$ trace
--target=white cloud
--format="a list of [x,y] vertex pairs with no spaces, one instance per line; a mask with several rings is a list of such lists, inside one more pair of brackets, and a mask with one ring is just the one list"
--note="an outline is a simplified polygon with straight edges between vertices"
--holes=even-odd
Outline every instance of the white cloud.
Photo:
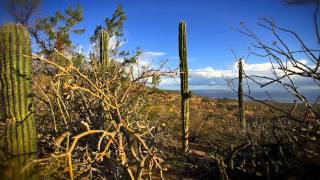
[[[146,51],[141,53],[136,62],[137,62],[133,68],[133,76],[136,77],[140,76],[142,72],[146,71],[145,70],[158,69],[159,65],[159,64],[156,63],[157,59],[166,55],[167,54],[163,52],[153,51]],[[152,79],[151,76],[148,80],[149,84],[152,80]],[[152,73],[154,72],[149,72]]]
[[190,71],[189,73],[190,77],[200,77],[208,79],[212,78],[225,77],[231,77],[235,76],[235,71],[233,70],[221,70],[215,69],[211,67],[205,67],[207,68],[191,70]]
[[108,48],[111,50],[115,48],[117,43],[117,38],[114,36],[112,36],[109,40]]
[[141,52],[143,53],[139,56],[138,61],[139,65],[144,66],[149,66],[149,65],[153,67],[155,67],[155,65],[154,61],[161,57],[165,56],[166,54],[166,53],[158,51],[144,51],[146,52]]
[[143,53],[139,56],[139,60],[142,61],[147,62],[151,62],[156,59],[162,57],[166,55],[166,53],[158,51],[144,51],[146,52],[141,52]]
[[[269,62],[265,63],[255,64],[251,64],[245,63],[244,65],[244,69],[245,71],[256,72],[263,72],[270,71],[272,68],[272,64]],[[235,62],[234,67],[234,69],[237,69],[237,65]]]
[[[191,77],[215,78],[233,78],[238,76],[238,71],[237,62],[235,62],[232,67],[233,68],[227,69],[215,69],[209,66],[201,69],[197,69],[193,70],[191,69],[189,73]],[[247,75],[271,76],[273,74],[273,70],[272,65],[269,61],[265,63],[255,63],[257,64],[244,63],[244,71],[245,71]],[[279,69],[279,65],[273,64],[274,66],[275,71],[279,74],[283,74],[282,70]],[[302,60],[298,62],[302,63],[300,64],[301,65],[297,64],[299,68],[303,68],[302,64],[307,65],[309,64],[306,60]],[[294,68],[292,64],[288,64],[288,69],[291,70],[299,72],[300,71],[298,68]]]
[[[236,61],[229,69],[215,69],[209,66],[204,68],[196,69],[189,69],[189,83],[191,88],[197,89],[220,88],[224,86],[227,87],[226,79],[238,78],[238,69]],[[262,63],[244,63],[244,70],[247,75],[253,75],[270,77],[274,78],[272,63],[268,62]],[[309,88],[314,87],[314,83],[309,79],[298,76],[293,76],[292,78],[297,85],[302,88],[305,86]],[[169,86],[179,88],[179,81],[171,81],[165,80],[160,83],[160,88]],[[277,74],[280,75],[284,74],[282,70],[279,69],[279,65],[274,62],[274,68]],[[300,60],[300,65],[298,64],[299,68],[303,68],[302,64],[312,67],[306,60]],[[293,67],[293,65],[288,63],[287,65],[288,69],[295,71],[302,71],[297,68]],[[268,80],[261,80],[260,78],[260,82],[265,82]],[[253,88],[253,83],[251,83]],[[175,82],[176,84],[172,83]],[[254,86],[257,87],[259,86]]]
[[161,84],[164,85],[173,85],[180,84],[180,79],[178,78],[163,77],[162,79],[161,77]]
[[147,51],[143,53],[144,55],[152,57],[157,57],[166,55],[167,54],[163,52],[151,51]]
[[[118,39],[117,38],[116,36],[112,36],[111,38],[110,36],[108,47],[111,51],[112,50],[116,48]],[[119,47],[121,47],[128,42],[127,40],[125,41],[120,41]]]

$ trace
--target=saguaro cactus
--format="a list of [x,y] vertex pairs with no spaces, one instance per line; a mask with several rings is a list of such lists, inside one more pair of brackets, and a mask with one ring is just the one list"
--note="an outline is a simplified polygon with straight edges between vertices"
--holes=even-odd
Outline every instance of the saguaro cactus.
[[109,34],[107,30],[103,29],[101,29],[100,34],[100,42],[99,40],[100,46],[100,62],[102,63],[104,71],[105,70],[106,70],[109,64],[109,48],[108,50],[109,42]]
[[189,98],[191,97],[191,93],[188,88],[188,73],[187,52],[186,22],[182,21],[179,25],[179,49],[180,65],[180,69],[181,89],[181,109],[182,129],[183,150],[182,151],[187,152],[189,148],[188,143],[189,145]]
[[[101,29],[100,33],[99,42],[100,52],[99,51],[100,62],[102,67],[102,71],[104,74],[107,70],[109,66],[109,48],[108,50],[109,42],[109,34],[107,30],[103,29]],[[98,110],[98,115],[99,120],[98,125],[100,129],[104,129],[104,125],[105,121],[104,122],[105,116],[103,105],[103,101],[101,100],[100,102],[100,106]]]
[[243,60],[241,59],[239,59],[238,63],[239,75],[238,80],[239,78],[238,87],[238,97],[239,113],[239,117],[242,129],[246,127],[245,112],[243,98]]
[[12,168],[11,172],[8,176],[13,179],[30,179],[35,176],[32,173],[32,168],[27,169],[22,175],[20,172],[21,168],[25,166],[27,163],[36,158],[37,147],[36,134],[36,130],[34,122],[34,112],[32,104],[31,85],[31,61],[30,57],[31,53],[31,46],[29,33],[26,28],[21,25],[11,24],[5,24],[0,29],[0,98],[1,115],[0,119],[6,122],[5,142],[6,150],[8,157],[11,169]]

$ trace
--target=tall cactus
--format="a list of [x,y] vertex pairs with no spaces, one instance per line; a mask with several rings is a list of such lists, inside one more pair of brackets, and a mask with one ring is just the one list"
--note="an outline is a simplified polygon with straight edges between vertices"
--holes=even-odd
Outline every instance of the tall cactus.
[[182,129],[183,150],[182,151],[187,152],[189,148],[189,98],[191,97],[191,93],[188,88],[188,73],[187,52],[187,46],[186,23],[187,22],[183,21],[179,23],[179,49],[180,65],[180,69],[181,89],[181,109]]
[[[100,62],[102,67],[102,71],[105,75],[105,73],[108,69],[110,63],[109,62],[109,48],[108,50],[109,42],[109,34],[107,30],[103,29],[101,29],[100,34],[99,41],[100,53],[99,51]],[[105,116],[103,105],[103,101],[101,99],[98,111],[98,123],[99,129],[104,129],[104,125],[105,121],[104,122]]]
[[32,168],[27,169],[22,175],[20,172],[21,168],[25,166],[27,163],[36,158],[37,147],[36,134],[36,130],[34,120],[34,112],[32,103],[31,86],[31,61],[30,57],[31,53],[31,43],[29,34],[26,28],[21,25],[11,24],[5,24],[0,29],[0,93],[1,120],[6,121],[5,143],[6,149],[6,154],[8,155],[10,166],[12,169],[12,173],[8,174],[9,178],[16,179],[31,179],[35,176],[32,172]]
[[241,59],[239,59],[238,63],[239,75],[238,80],[239,78],[238,87],[238,97],[239,113],[239,117],[242,129],[246,127],[245,112],[243,98],[243,60]]
[[109,65],[109,48],[108,50],[109,42],[109,34],[107,30],[103,29],[101,29],[100,34],[100,41],[99,39],[100,47],[100,61],[102,64],[104,70],[106,70]]

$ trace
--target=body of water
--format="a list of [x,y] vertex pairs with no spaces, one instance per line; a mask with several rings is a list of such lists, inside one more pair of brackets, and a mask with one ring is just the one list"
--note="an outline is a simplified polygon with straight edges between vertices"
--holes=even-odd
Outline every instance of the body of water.
[[[268,94],[264,91],[251,91],[251,96],[259,100],[271,100],[279,102],[289,103],[293,102],[295,98],[293,95],[286,91],[274,91],[270,90],[269,92],[268,90]],[[237,99],[238,97],[237,93],[230,90],[193,90],[194,94],[205,97],[212,98],[220,98],[233,99]],[[312,89],[314,90],[306,90],[302,93],[307,99],[313,103],[315,102],[320,95],[320,90],[316,90]],[[245,97],[244,99],[246,100],[250,100],[249,98]]]

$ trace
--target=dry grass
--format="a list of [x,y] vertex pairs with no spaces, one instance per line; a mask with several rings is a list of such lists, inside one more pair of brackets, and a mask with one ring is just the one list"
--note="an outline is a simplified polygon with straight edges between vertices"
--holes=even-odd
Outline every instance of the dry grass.
[[[287,162],[283,162],[282,156],[277,153],[276,138],[274,135],[274,123],[272,119],[274,115],[269,108],[260,104],[253,102],[247,102],[245,114],[249,125],[248,132],[240,129],[240,124],[238,120],[238,105],[236,100],[218,99],[210,99],[196,96],[192,97],[190,105],[190,148],[200,152],[204,155],[195,154],[183,155],[181,152],[181,133],[180,110],[180,97],[179,92],[164,91],[160,91],[149,97],[150,112],[149,113],[150,118],[156,124],[160,126],[157,133],[157,142],[167,164],[167,171],[165,175],[167,179],[177,179],[181,178],[200,179],[222,178],[215,157],[221,157],[225,162],[231,179],[240,179],[266,177],[288,177],[291,172],[291,177],[303,177],[304,174],[313,173],[302,169],[303,164],[296,166],[295,163],[304,163],[293,153],[300,152],[298,149],[292,150],[290,144],[285,138],[280,141],[284,143],[283,148]],[[230,153],[237,148],[240,149],[235,151],[234,163],[235,169],[231,171],[229,161]],[[273,161],[281,164],[269,165],[267,166],[272,169],[267,174],[266,164],[271,163],[266,161],[264,153],[271,153],[267,156]],[[292,104],[275,104],[287,108],[291,108]],[[249,139],[252,144],[241,149],[241,148]],[[298,107],[299,111],[303,111],[303,107]],[[275,173],[275,166],[280,169]],[[253,157],[255,162],[250,162]]]

